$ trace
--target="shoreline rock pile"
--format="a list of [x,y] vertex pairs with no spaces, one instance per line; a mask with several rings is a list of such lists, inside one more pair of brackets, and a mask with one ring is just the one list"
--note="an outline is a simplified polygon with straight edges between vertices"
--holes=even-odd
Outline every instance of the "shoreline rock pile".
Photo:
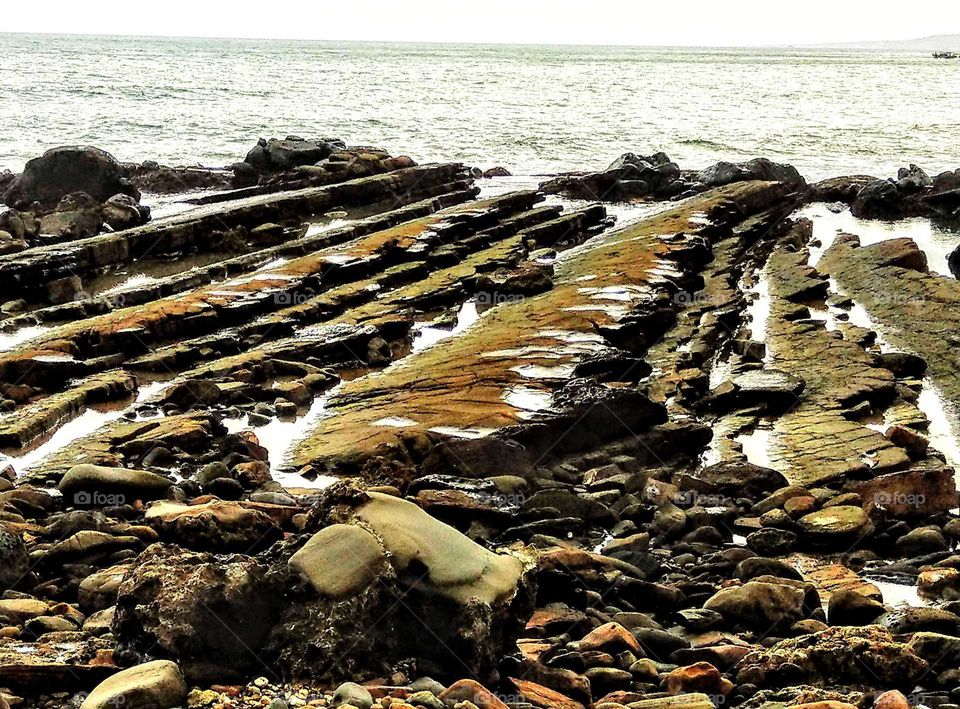
[[[686,172],[664,155],[625,155],[600,174],[562,176],[536,189],[502,193],[460,164],[418,166],[378,149],[292,137],[261,141],[232,172],[123,165],[92,149],[53,151],[4,184],[14,206],[0,218],[64,219],[69,211],[138,208],[139,189],[219,189],[177,215],[0,256],[0,293],[23,301],[0,319],[0,436],[11,462],[0,474],[0,708],[340,707],[344,709],[694,709],[799,706],[818,709],[948,707],[960,702],[960,496],[926,397],[960,398],[953,333],[960,312],[955,280],[932,273],[920,245],[900,238],[863,246],[854,234],[821,243],[807,207],[816,200],[872,204],[876,181],[855,176],[809,186],[793,168],[761,159]],[[902,209],[942,213],[952,189],[908,167],[893,186]],[[582,199],[649,201],[647,216],[615,226],[605,206]],[[52,297],[64,277],[97,298]],[[132,284],[116,278],[135,266],[156,269]],[[858,305],[879,321],[876,331],[854,316]],[[865,219],[894,213],[853,207]]]

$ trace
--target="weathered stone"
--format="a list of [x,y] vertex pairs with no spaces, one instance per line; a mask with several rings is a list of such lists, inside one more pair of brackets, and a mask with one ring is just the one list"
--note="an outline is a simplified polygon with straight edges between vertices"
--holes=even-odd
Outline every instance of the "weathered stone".
[[865,511],[861,507],[843,506],[835,506],[811,513],[801,518],[797,524],[803,538],[814,544],[829,546],[841,546],[855,543],[869,536],[873,530],[873,525]]
[[140,652],[175,658],[189,681],[220,681],[241,677],[245,671],[256,672],[263,671],[254,654],[261,651],[279,614],[280,594],[266,580],[267,569],[251,557],[232,557],[226,560],[213,556],[156,545],[145,552],[120,587],[116,607],[114,631],[120,645]]
[[121,175],[119,163],[108,153],[97,148],[66,146],[50,149],[40,157],[28,161],[22,174],[12,182],[3,197],[4,203],[14,206],[28,206],[35,201],[47,206],[54,206],[66,194],[83,191],[102,203],[117,193],[127,194],[139,199],[139,194]]
[[29,571],[29,560],[26,546],[21,535],[10,530],[0,523],[0,592],[8,589],[23,579]]
[[146,523],[157,529],[161,536],[191,549],[202,551],[229,552],[251,554],[268,547],[282,537],[281,529],[266,513],[238,502],[228,502],[215,500],[203,504],[187,505],[164,501],[153,504],[148,510],[145,516]]
[[326,528],[317,533],[289,560],[289,564],[306,578],[317,592],[334,600],[338,600],[355,595],[373,581],[381,571],[386,561],[384,549],[374,535],[359,526],[338,524]]
[[110,496],[113,504],[124,504],[123,497],[129,495],[133,499],[151,500],[162,497],[173,484],[170,479],[150,472],[124,468],[114,468],[85,464],[72,467],[64,476],[58,486],[62,494],[76,505],[90,506],[99,504],[100,496]]
[[158,660],[121,671],[96,687],[83,702],[80,709],[112,709],[120,705],[134,709],[172,709],[183,704],[187,694],[187,686],[179,669],[175,663],[163,660]]
[[771,648],[757,651],[744,658],[739,667],[738,678],[749,678],[751,682],[764,686],[807,683],[822,686],[839,685],[873,687],[882,689],[897,688],[912,689],[917,679],[927,671],[928,665],[913,646],[896,641],[889,631],[872,626],[863,628],[838,627],[780,642]]
[[920,468],[887,474],[865,481],[852,481],[843,486],[845,490],[859,494],[863,501],[883,507],[889,515],[900,518],[913,518],[945,513],[960,506],[954,475],[950,468],[939,467],[937,468]]
[[751,581],[739,587],[723,589],[710,598],[704,605],[705,609],[720,613],[726,621],[736,626],[766,630],[772,627],[786,628],[804,617],[804,591],[797,587],[757,581]]

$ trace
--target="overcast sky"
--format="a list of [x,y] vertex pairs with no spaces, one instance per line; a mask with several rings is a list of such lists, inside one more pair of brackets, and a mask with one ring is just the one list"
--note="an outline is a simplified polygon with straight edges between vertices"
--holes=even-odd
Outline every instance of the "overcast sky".
[[960,33],[960,18],[956,0],[926,0],[920,4],[888,0],[807,0],[790,4],[769,0],[484,0],[469,2],[454,0],[278,0],[254,3],[243,0],[164,0],[132,3],[128,0],[32,0],[28,2],[6,2],[0,17],[0,31],[102,34],[316,39],[587,44],[724,46],[801,44],[914,38],[935,34]]

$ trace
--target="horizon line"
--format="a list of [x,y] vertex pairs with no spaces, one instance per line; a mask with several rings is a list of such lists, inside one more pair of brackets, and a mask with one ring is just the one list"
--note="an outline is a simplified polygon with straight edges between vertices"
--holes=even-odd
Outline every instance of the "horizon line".
[[[582,47],[624,49],[841,49],[870,49],[861,45],[876,45],[920,41],[953,35],[933,35],[902,40],[849,40],[842,42],[807,44],[759,44],[751,45],[739,44],[623,44],[548,42],[508,42],[492,40],[476,41],[365,39],[236,36],[214,35],[121,34],[90,32],[53,32],[18,30],[2,30],[0,36],[75,37],[116,39],[185,40],[205,40],[283,42],[431,45],[452,46],[550,47]],[[903,47],[898,51],[909,52],[924,52],[929,51]],[[884,48],[888,51],[896,51],[896,48]]]

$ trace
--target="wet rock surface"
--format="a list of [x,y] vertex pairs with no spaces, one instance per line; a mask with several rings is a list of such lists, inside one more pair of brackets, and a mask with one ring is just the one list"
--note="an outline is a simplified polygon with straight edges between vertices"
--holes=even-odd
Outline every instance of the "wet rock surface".
[[[686,172],[664,155],[626,154],[602,173],[559,177],[541,189],[502,191],[502,169],[474,184],[476,172],[457,164],[420,166],[376,148],[294,137],[264,140],[231,170],[114,164],[82,175],[107,185],[102,192],[66,173],[34,185],[50,198],[37,212],[22,203],[0,216],[16,254],[0,256],[0,289],[8,288],[0,329],[0,442],[11,466],[0,472],[0,704],[25,707],[494,707],[577,707],[950,706],[960,697],[960,573],[950,410],[957,398],[952,279],[933,270],[943,256],[909,240],[826,233],[805,200],[849,202],[860,217],[889,219],[949,211],[952,177],[906,167],[894,181],[844,177],[809,187],[794,169],[762,159]],[[144,227],[134,188],[154,194],[204,190]],[[850,231],[866,225],[835,204],[828,210]],[[41,171],[4,181],[24,191]],[[63,243],[38,245],[56,225]],[[154,246],[166,259],[139,268]]]

